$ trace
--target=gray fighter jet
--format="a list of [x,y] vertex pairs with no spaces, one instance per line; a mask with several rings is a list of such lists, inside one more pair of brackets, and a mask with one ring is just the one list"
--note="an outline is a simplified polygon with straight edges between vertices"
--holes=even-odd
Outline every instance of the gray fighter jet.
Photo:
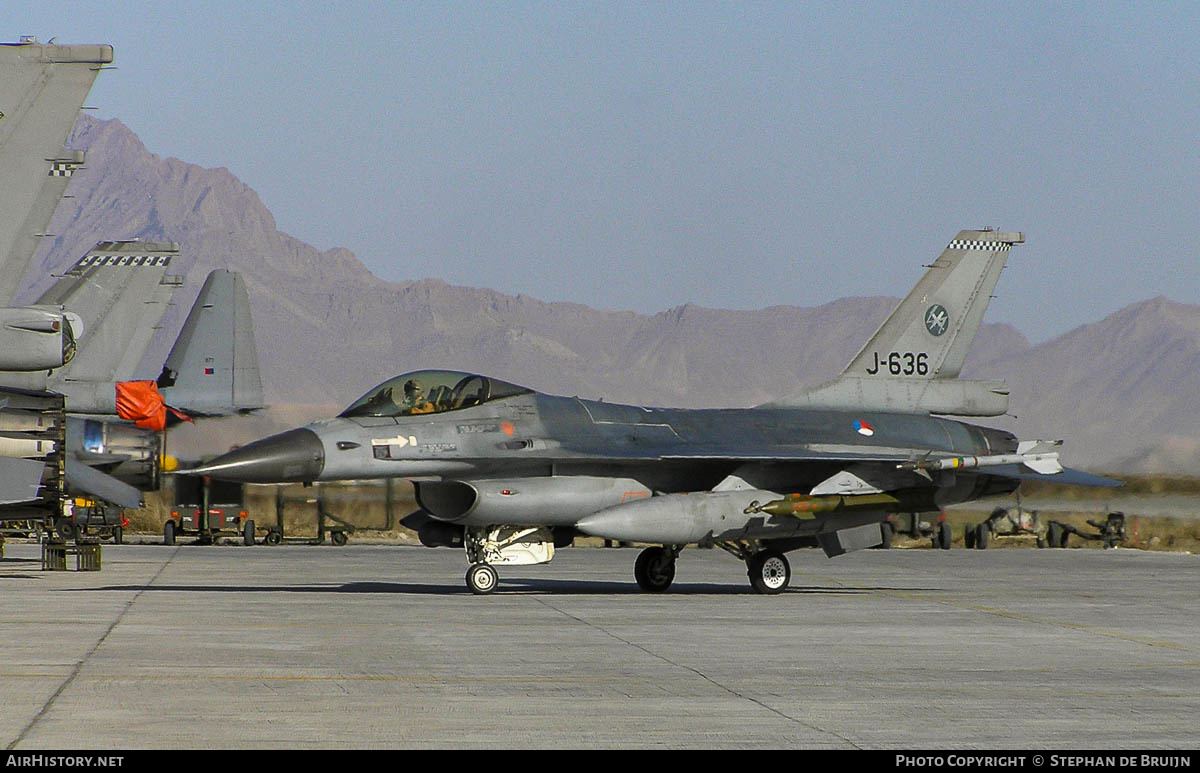
[[[84,163],[84,152],[64,149],[64,144],[98,72],[113,61],[113,49],[107,45],[42,45],[33,37],[24,37],[17,43],[0,43],[0,195],[0,370],[28,372],[58,368],[77,353],[71,315],[58,306],[9,307],[73,171]],[[21,517],[25,512],[12,506],[30,503],[33,518],[57,509],[62,489],[63,468],[55,452],[64,439],[63,396],[40,389],[0,388],[0,410],[6,419],[0,424],[0,440],[45,451],[36,458],[0,453],[0,505],[5,506],[4,516]]]
[[[38,307],[65,309],[79,353],[56,370],[27,373],[0,371],[0,394],[14,390],[57,393],[66,401],[64,473],[71,490],[126,507],[139,507],[142,491],[158,490],[161,481],[162,435],[169,414],[191,417],[232,415],[262,408],[263,402],[247,294],[241,276],[223,269],[210,272],[157,379],[136,379],[136,372],[172,297],[184,278],[166,273],[179,250],[179,244],[122,241],[98,243],[38,299]],[[35,459],[46,457],[45,439],[27,430],[46,430],[45,424],[25,411],[0,408],[0,457]],[[22,430],[27,434],[3,435]]]
[[[129,241],[102,241],[53,284],[32,306],[0,308],[0,505],[34,504],[34,515],[55,507],[66,488],[126,506],[138,506],[140,491],[158,488],[161,445],[159,433],[115,419],[162,422],[166,402],[193,415],[224,415],[263,407],[244,282],[234,272],[216,271],[209,275],[158,380],[130,383],[171,298],[184,280],[165,273],[179,245]],[[0,43],[0,203],[0,305],[10,303],[74,171],[84,165],[84,152],[62,147],[98,73],[113,61],[113,48],[107,45],[54,45],[25,36],[17,43]],[[121,389],[129,395],[138,383],[159,402],[142,400],[156,415],[131,414]],[[27,517],[19,505],[0,512],[0,521]]]
[[1011,246],[1023,242],[1023,234],[980,230],[959,233],[838,379],[755,408],[699,410],[641,407],[544,394],[482,375],[440,370],[407,372],[372,389],[337,417],[267,438],[228,453],[191,472],[244,482],[303,482],[392,477],[412,478],[419,510],[404,520],[427,546],[464,547],[470,565],[466,582],[474,593],[490,593],[497,585],[496,565],[544,563],[579,534],[626,542],[652,543],[638,555],[633,576],[646,592],[670,587],[684,545],[719,546],[746,562],[752,588],[762,593],[780,593],[791,580],[786,551],[819,545],[829,557],[881,543],[880,523],[889,513],[937,510],[948,505],[1013,492],[1025,478],[1111,486],[1117,482],[1061,467],[1055,442],[1020,441],[1010,433],[941,416],[996,416],[1006,412],[1008,389],[1002,382],[957,379]]

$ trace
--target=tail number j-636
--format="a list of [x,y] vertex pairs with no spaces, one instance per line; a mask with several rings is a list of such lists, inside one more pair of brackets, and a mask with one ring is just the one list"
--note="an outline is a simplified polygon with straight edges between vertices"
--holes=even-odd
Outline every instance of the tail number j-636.
[[865,371],[870,375],[877,375],[883,367],[890,375],[923,376],[928,374],[928,354],[924,352],[915,353],[911,352],[891,352],[884,357],[877,351],[874,355],[874,365]]

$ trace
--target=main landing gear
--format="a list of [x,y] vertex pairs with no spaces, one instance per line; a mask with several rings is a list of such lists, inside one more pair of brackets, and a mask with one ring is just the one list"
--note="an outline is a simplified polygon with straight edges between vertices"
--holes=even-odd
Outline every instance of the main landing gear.
[[[718,543],[722,548],[746,562],[749,581],[753,589],[760,594],[771,595],[782,593],[788,586],[791,574],[790,565],[783,553],[772,549],[759,549],[745,543]],[[666,591],[673,582],[676,571],[676,561],[683,546],[657,546],[644,549],[637,558],[634,569],[635,578],[640,588],[647,592],[658,593]]]
[[753,589],[761,594],[773,595],[783,592],[790,582],[790,564],[783,554],[773,550],[763,550],[756,553],[747,560],[748,576]]
[[645,548],[638,556],[635,563],[634,574],[639,587],[648,592],[659,593],[667,590],[674,580],[676,569],[676,560],[682,547],[674,546],[669,546]]

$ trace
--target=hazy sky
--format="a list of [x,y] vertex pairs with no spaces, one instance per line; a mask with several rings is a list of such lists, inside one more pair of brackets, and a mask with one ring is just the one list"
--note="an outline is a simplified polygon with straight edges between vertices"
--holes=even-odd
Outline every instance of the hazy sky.
[[1200,304],[1200,250],[1192,229],[1200,213],[1200,3],[669,3],[115,2],[41,0],[0,5],[0,36],[112,43],[118,69],[102,74],[88,101],[100,118],[118,117],[156,154],[229,170],[257,191],[282,230],[320,248],[347,246],[380,277],[395,280],[437,277],[458,284],[651,314],[688,301],[722,309],[819,304],[847,295],[903,295],[959,228],[990,226],[1026,231],[1027,243],[1013,251],[987,320],[1012,322],[1036,343],[1155,294]]

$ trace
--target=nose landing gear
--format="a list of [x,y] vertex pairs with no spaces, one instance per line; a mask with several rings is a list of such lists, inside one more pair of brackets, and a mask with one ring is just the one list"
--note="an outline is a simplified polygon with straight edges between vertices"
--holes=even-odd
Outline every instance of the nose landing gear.
[[477,595],[487,595],[494,591],[498,583],[498,575],[496,571],[491,565],[484,563],[477,563],[470,566],[466,575],[466,582],[470,590]]

